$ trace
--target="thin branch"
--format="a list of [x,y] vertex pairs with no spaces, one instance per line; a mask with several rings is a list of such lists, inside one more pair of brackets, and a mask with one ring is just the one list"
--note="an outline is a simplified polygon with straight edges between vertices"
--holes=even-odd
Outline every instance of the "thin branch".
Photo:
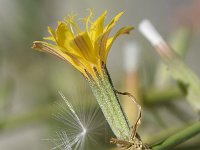
[[200,133],[200,121],[199,121],[197,122],[196,122],[189,126],[185,128],[171,136],[170,136],[162,142],[152,147],[153,150],[167,150],[172,148],[182,143],[191,138]]

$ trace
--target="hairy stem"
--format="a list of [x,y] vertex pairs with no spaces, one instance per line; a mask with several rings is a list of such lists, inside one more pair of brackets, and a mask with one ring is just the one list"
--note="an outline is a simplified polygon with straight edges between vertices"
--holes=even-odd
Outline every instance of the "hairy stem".
[[104,71],[103,77],[99,76],[98,76],[96,80],[89,80],[89,84],[91,88],[104,115],[113,132],[119,140],[120,139],[125,140],[129,140],[130,134],[130,130],[128,122],[124,113],[121,107],[118,97],[117,97],[113,87],[112,83],[106,70]]

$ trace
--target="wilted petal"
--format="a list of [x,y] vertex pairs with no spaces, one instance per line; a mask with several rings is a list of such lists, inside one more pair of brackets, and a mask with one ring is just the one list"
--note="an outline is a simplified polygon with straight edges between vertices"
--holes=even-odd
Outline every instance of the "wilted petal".
[[133,31],[134,27],[128,26],[130,27],[124,27],[119,30],[118,31],[114,36],[108,39],[106,46],[106,54],[105,52],[106,57],[105,55],[106,59],[107,59],[108,54],[111,47],[113,43],[119,35],[124,34],[129,34],[132,29]]
[[99,50],[99,54],[101,59],[105,64],[107,59],[108,53],[108,51],[106,51],[107,43],[109,36],[110,33],[113,28],[117,22],[123,14],[125,12],[120,12],[122,13],[117,14],[112,20],[105,28],[102,35],[101,34],[101,38],[100,36],[98,40]]
[[39,41],[35,41],[33,44],[32,48],[42,51],[53,54],[62,59],[69,62],[70,63],[77,69],[83,73],[85,73],[84,68],[83,70],[84,66],[79,60],[79,57],[72,54],[65,52],[67,53],[63,53],[63,51],[59,47],[52,44],[46,43],[48,42]]
[[106,62],[106,56],[105,58],[106,54],[105,56],[106,50],[106,44],[108,40],[109,35],[111,30],[106,30],[108,31],[104,32],[98,40],[97,42],[98,44],[97,43],[99,50],[99,56],[102,62],[103,61],[105,64]]
[[120,18],[124,13],[125,12],[121,12],[115,16],[109,24],[105,27],[104,32],[106,32],[108,30],[112,29],[118,21]]

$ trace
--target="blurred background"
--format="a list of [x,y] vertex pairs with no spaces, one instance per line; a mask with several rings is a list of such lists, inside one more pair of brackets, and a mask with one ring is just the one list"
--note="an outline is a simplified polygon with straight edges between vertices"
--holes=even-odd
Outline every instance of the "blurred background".
[[[71,101],[75,106],[81,101],[85,108],[91,103],[92,113],[96,108],[95,99],[92,95],[87,83],[80,73],[70,65],[55,57],[45,53],[41,53],[31,49],[32,42],[36,40],[40,40],[48,35],[47,30],[47,26],[56,27],[58,20],[63,20],[64,17],[71,13],[77,13],[78,17],[84,17],[88,15],[87,8],[93,8],[96,18],[105,10],[109,11],[106,22],[110,21],[118,12],[125,11],[125,13],[115,28],[113,32],[123,26],[128,25],[134,26],[135,30],[130,35],[121,37],[114,44],[109,55],[107,66],[116,88],[120,91],[128,91],[134,94],[142,104],[143,110],[142,126],[139,132],[146,142],[151,143],[170,133],[190,122],[196,120],[197,115],[193,109],[185,100],[184,95],[179,89],[174,81],[165,70],[161,61],[154,49],[138,30],[138,25],[143,19],[147,19],[151,20],[161,34],[181,56],[189,67],[200,77],[199,59],[200,53],[200,0],[164,0],[160,1],[154,0],[149,1],[143,0],[102,0],[98,1],[90,0],[12,0],[0,0],[0,149],[3,150],[44,150],[56,148],[56,143],[51,141],[54,137],[61,138],[56,135],[62,125],[67,129],[63,124],[61,119],[56,120],[53,116],[62,109],[56,104],[58,101],[62,103],[62,98],[57,91],[62,91],[69,101]],[[105,145],[104,150],[110,147],[108,143],[110,136],[109,129],[100,111],[99,115],[95,115],[95,119],[104,122],[100,128],[107,133],[99,136],[104,140],[96,140],[92,144]],[[133,125],[136,112],[134,107],[126,98],[121,97],[124,108],[130,120]],[[176,149],[200,149],[200,138],[199,136],[177,147]],[[83,109],[81,113],[87,116],[88,109]]]

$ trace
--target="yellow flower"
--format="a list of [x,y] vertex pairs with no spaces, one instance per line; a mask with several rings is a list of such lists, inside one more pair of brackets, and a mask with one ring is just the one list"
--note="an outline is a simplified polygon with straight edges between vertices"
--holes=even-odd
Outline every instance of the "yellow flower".
[[91,78],[95,79],[97,77],[96,73],[101,76],[103,75],[102,69],[102,65],[106,64],[107,57],[111,47],[116,38],[120,35],[129,33],[133,28],[129,26],[121,28],[114,36],[110,37],[108,36],[116,23],[123,14],[122,12],[115,16],[110,23],[106,26],[104,26],[104,22],[107,14],[106,10],[96,21],[92,22],[90,18],[94,15],[91,11],[88,17],[84,19],[85,23],[85,28],[84,32],[74,20],[74,16],[71,16],[61,22],[58,22],[58,26],[55,32],[51,27],[48,27],[48,31],[51,36],[44,39],[53,41],[55,44],[48,43],[43,41],[35,41],[33,44],[33,48],[53,54],[69,62],[87,78]]

